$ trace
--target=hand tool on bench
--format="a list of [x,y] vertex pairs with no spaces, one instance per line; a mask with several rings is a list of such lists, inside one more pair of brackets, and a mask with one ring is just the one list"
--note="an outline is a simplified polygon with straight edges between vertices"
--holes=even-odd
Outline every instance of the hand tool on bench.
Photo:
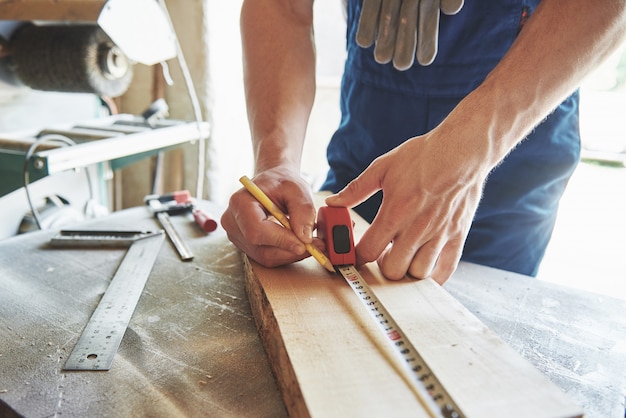
[[196,223],[207,233],[215,231],[218,225],[217,221],[200,208],[196,206],[193,198],[188,190],[183,190],[166,194],[158,195],[152,195],[146,196],[145,200],[151,200],[155,199],[162,203],[171,202],[173,201],[179,204],[186,205],[186,207],[192,214]]
[[192,209],[192,214],[196,223],[207,233],[212,232],[216,230],[218,225],[216,220],[211,217],[205,212],[201,209],[194,206]]
[[421,401],[433,417],[458,418],[465,417],[436,376],[367,283],[355,267],[356,261],[353,233],[353,225],[348,209],[344,207],[334,207],[324,206],[319,208],[317,218],[317,237],[325,241],[328,257],[338,273],[345,279],[384,334],[404,364]]
[[160,198],[156,195],[149,195],[144,198],[144,202],[148,205],[150,210],[157,219],[165,231],[168,237],[176,249],[182,261],[188,261],[193,259],[193,254],[175,228],[171,220],[170,215],[174,215],[180,213],[187,213],[190,209],[190,204],[165,204],[159,199],[166,199],[163,201],[168,202],[167,198]]
[[144,288],[164,239],[163,231],[90,230],[62,230],[50,240],[51,247],[129,247],[115,274],[65,364],[64,370],[109,370]]

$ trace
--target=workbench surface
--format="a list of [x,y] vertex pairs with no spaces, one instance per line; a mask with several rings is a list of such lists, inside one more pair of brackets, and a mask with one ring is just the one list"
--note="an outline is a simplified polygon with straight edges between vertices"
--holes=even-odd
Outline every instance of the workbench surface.
[[[287,414],[255,326],[246,295],[241,257],[220,229],[207,235],[189,218],[177,215],[171,219],[196,256],[191,262],[181,262],[170,241],[165,241],[110,371],[62,371],[63,365],[123,257],[125,249],[52,249],[46,244],[57,231],[37,232],[0,241],[0,416],[11,416],[11,412],[30,417],[65,416],[153,416],[280,417]],[[463,263],[445,288],[499,336],[546,375],[585,409],[586,417],[623,418],[626,382],[626,301],[574,290],[499,270]],[[160,229],[145,207],[121,211],[80,227],[144,229]],[[207,202],[200,203],[218,219],[217,207]]]

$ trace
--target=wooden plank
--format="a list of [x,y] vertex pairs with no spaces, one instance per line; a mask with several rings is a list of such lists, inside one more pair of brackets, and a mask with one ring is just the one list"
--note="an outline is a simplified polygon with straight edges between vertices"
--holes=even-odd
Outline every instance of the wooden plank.
[[[424,417],[428,416],[402,375],[396,355],[349,287],[339,275],[332,275],[312,259],[275,269],[266,268],[245,257],[247,292],[258,329],[290,415],[296,417],[384,416],[392,412],[394,416]],[[551,382],[498,337],[433,280],[405,280],[394,282],[384,279],[376,265],[371,263],[359,269],[362,275],[408,336],[462,410],[470,417],[582,417],[581,409],[574,404]],[[354,215],[357,235],[367,227],[364,221]]]
[[0,0],[0,15],[3,20],[49,20],[72,21],[96,21],[106,1],[107,0]]

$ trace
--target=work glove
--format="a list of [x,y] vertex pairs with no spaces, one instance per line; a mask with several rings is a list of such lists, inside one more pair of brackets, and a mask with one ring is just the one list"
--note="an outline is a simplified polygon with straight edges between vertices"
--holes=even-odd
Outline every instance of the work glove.
[[377,63],[385,64],[392,60],[395,68],[402,71],[412,67],[415,56],[419,64],[424,66],[429,65],[433,62],[436,56],[438,47],[438,34],[440,11],[449,16],[459,12],[463,6],[465,0],[363,0],[356,38],[358,45],[365,48],[369,47],[375,42],[374,56]]

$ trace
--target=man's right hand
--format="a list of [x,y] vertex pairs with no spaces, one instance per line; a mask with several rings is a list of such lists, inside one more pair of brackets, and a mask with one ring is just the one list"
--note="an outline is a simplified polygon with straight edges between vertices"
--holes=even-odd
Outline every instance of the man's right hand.
[[[244,187],[231,196],[228,207],[221,218],[221,224],[225,230],[230,241],[254,260],[267,267],[274,267],[298,261],[309,256],[303,243],[311,243],[316,214],[309,185],[298,175],[285,169],[275,168],[257,174],[253,179],[256,185],[265,192],[268,196],[290,219],[291,231],[279,224]],[[314,245],[323,248],[323,243],[317,239]]]

